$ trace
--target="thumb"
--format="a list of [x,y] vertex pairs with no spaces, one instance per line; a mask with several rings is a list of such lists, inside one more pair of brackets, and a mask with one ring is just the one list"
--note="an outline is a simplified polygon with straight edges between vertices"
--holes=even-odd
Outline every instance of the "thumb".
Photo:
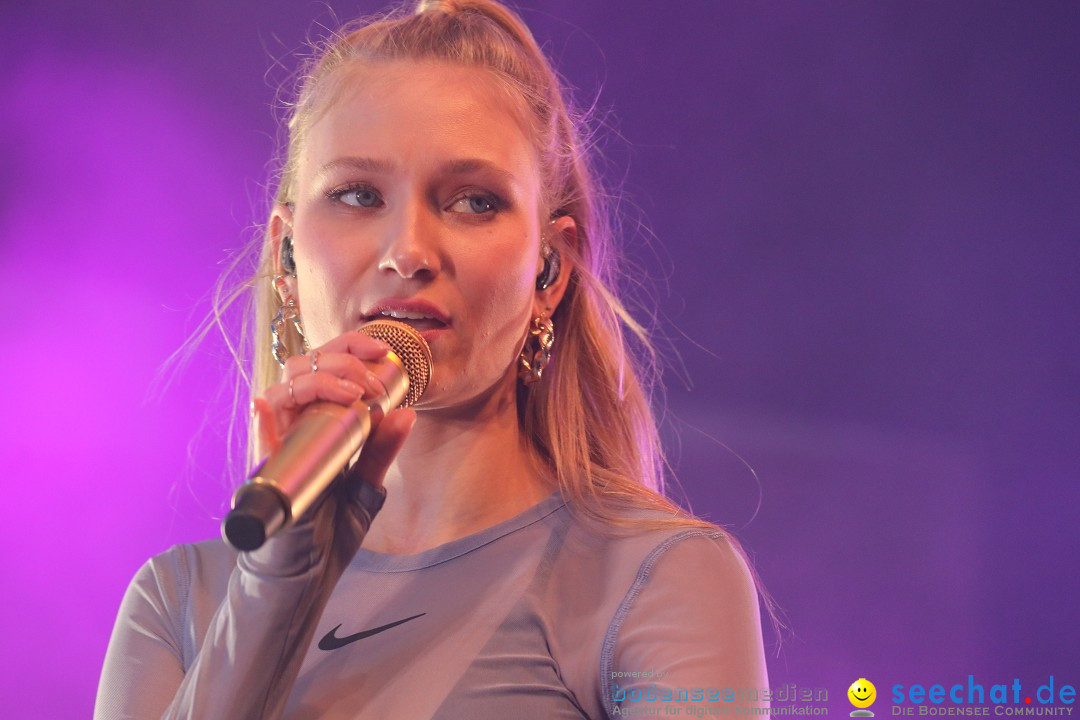
[[282,446],[282,440],[278,428],[278,421],[272,406],[264,397],[259,397],[252,401],[252,411],[257,421],[261,446],[261,455],[264,455],[275,452]]
[[370,436],[350,474],[354,477],[370,484],[377,489],[381,489],[387,471],[404,444],[416,420],[416,412],[410,408],[402,408],[391,411],[383,418],[375,432]]

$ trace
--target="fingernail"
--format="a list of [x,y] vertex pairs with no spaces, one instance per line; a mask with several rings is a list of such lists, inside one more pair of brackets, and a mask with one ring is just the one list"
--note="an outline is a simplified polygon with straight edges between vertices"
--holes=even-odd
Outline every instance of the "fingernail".
[[382,384],[378,377],[372,372],[369,371],[366,378],[367,382],[372,389],[378,391],[382,386]]
[[356,383],[344,378],[339,378],[339,385],[351,394],[359,396],[363,392],[363,388]]

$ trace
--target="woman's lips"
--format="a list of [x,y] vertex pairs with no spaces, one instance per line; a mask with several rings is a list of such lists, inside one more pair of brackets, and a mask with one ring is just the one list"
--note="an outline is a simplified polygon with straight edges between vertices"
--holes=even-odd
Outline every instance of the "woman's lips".
[[448,328],[450,324],[448,315],[435,304],[419,298],[385,298],[371,305],[364,317],[367,322],[383,319],[404,323],[415,329],[429,342]]
[[410,326],[422,333],[429,330],[437,330],[447,328],[446,324],[439,320],[433,318],[423,317],[414,318],[393,316],[384,314],[380,314],[371,319],[376,320],[382,318],[390,319]]

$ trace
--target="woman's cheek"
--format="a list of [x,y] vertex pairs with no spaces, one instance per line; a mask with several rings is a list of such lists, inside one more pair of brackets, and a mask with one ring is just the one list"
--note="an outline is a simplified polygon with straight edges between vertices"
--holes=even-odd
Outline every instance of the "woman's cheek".
[[374,270],[377,258],[372,245],[353,235],[347,235],[323,224],[297,228],[296,233],[301,240],[295,250],[300,306],[309,343],[314,347],[325,343],[346,331],[354,329],[359,317],[356,296],[362,291],[365,280]]

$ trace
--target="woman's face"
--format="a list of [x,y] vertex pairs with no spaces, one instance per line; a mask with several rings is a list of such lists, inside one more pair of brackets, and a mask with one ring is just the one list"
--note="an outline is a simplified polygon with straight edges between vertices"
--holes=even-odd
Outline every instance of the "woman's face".
[[488,71],[447,64],[398,61],[343,69],[335,95],[309,128],[298,162],[293,209],[280,209],[273,224],[292,237],[297,274],[295,291],[312,348],[379,316],[399,318],[420,330],[431,344],[435,373],[421,407],[443,407],[473,400],[503,382],[511,387],[516,360],[530,317],[559,299],[537,295],[534,281],[541,268],[541,191],[537,160],[510,101]]

